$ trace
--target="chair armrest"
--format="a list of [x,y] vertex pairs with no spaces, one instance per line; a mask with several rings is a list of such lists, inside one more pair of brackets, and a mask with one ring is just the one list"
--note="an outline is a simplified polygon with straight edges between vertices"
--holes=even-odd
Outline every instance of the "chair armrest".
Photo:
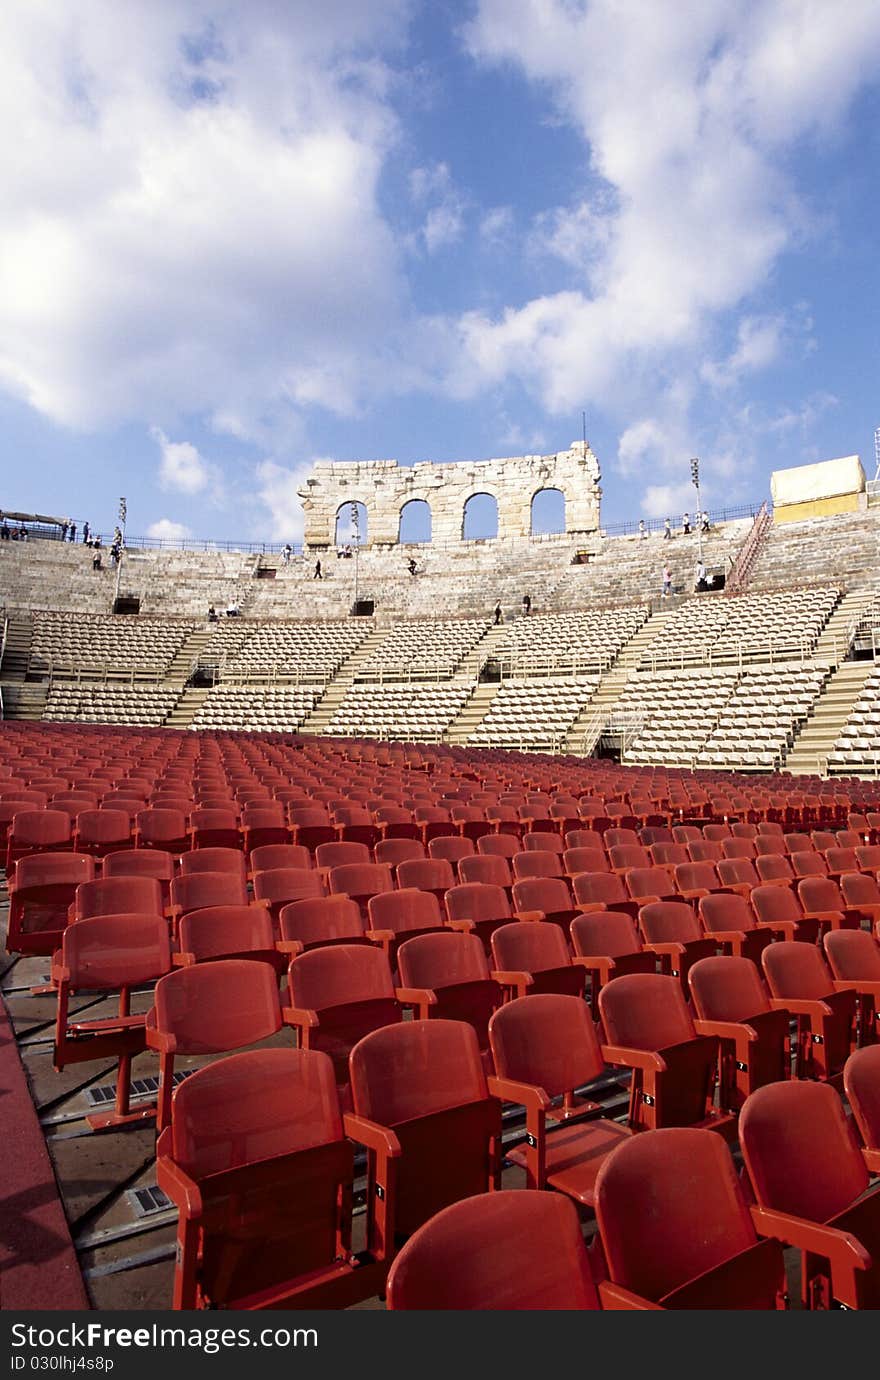
[[753,1205],[750,1210],[755,1229],[761,1237],[772,1237],[787,1245],[823,1257],[830,1262],[832,1276],[831,1287],[834,1298],[858,1308],[858,1289],[856,1271],[864,1272],[872,1268],[872,1257],[851,1233],[775,1210]]
[[770,1002],[771,1008],[775,1010],[787,1010],[793,1015],[812,1017],[819,1016],[827,1016],[832,1014],[832,1009],[825,1002],[818,999],[801,999],[791,998],[779,999],[771,997]]
[[514,911],[513,916],[514,920],[522,922],[537,922],[544,921],[546,917],[545,913],[540,910],[529,910],[525,911]]
[[544,1089],[538,1086],[491,1074],[486,1080],[489,1093],[500,1100],[515,1103],[535,1112],[545,1112],[551,1105],[551,1099]]
[[752,1026],[745,1022],[731,1022],[694,1019],[694,1027],[697,1034],[707,1036],[714,1036],[720,1039],[726,1039],[738,1042],[744,1036],[750,1043],[758,1039],[758,1033]]
[[437,1005],[437,997],[435,992],[430,989],[399,987],[395,989],[397,1000],[404,1006],[417,1008],[417,1019],[422,1020],[430,1019],[430,1008]]
[[308,1009],[302,1009],[284,1005],[282,1009],[282,1018],[284,1023],[305,1030],[318,1027],[320,1021],[316,1010]]
[[634,1310],[667,1311],[658,1304],[652,1302],[610,1281],[604,1280],[597,1285],[602,1308],[609,1311]]
[[160,1186],[177,1205],[179,1210],[186,1219],[192,1220],[202,1216],[202,1197],[198,1184],[187,1175],[171,1158],[171,1128],[167,1126],[158,1138],[156,1150],[156,1163],[157,1177]]
[[176,967],[186,967],[195,965],[196,961],[195,955],[189,952],[180,952],[172,954],[172,964]]
[[288,940],[282,939],[275,942],[275,948],[280,953],[296,956],[304,951],[304,947],[301,941],[297,940]]
[[460,920],[447,920],[446,924],[448,928],[457,932],[466,933],[470,933],[474,931],[475,927],[475,921],[468,919],[462,919]]
[[516,990],[518,996],[526,995],[527,989],[533,985],[533,979],[531,974],[512,970],[492,970],[491,977],[502,986]]
[[401,1154],[400,1142],[392,1129],[347,1111],[343,1116],[343,1125],[346,1136],[367,1148],[387,1158],[398,1158]]
[[600,1048],[604,1061],[609,1064],[620,1064],[649,1071],[664,1072],[667,1067],[666,1061],[656,1052],[606,1044],[602,1044]]

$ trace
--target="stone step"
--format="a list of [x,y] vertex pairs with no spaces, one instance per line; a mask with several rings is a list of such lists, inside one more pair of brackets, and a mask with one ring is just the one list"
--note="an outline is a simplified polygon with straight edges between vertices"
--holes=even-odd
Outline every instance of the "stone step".
[[802,727],[785,759],[785,769],[795,774],[825,774],[828,758],[874,666],[873,661],[842,662],[833,669],[821,696]]

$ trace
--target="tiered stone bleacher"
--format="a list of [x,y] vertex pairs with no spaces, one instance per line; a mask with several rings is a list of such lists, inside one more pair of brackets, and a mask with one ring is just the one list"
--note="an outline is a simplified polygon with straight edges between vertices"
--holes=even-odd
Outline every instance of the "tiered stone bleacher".
[[43,719],[53,721],[70,721],[112,724],[116,723],[157,726],[163,724],[181,695],[180,687],[106,684],[85,686],[56,682],[49,689]]
[[735,687],[738,673],[733,669],[709,670],[697,667],[636,674],[629,680],[616,708],[636,726],[627,760],[649,764],[691,765],[714,728]]
[[572,611],[565,614],[550,614],[521,617],[508,628],[492,655],[512,675],[548,674],[555,671],[577,673],[603,670],[612,664],[620,650],[646,620],[649,610],[645,605],[631,607]]
[[853,707],[848,720],[835,745],[829,760],[829,769],[836,774],[880,775],[880,665],[875,665]]
[[525,681],[505,681],[500,687],[486,715],[468,739],[468,746],[496,747],[519,750],[560,750],[568,731],[597,688],[599,681],[598,675],[571,680],[531,678]]
[[787,522],[773,526],[758,557],[750,578],[751,588],[793,586],[800,581],[818,579],[844,587],[863,586],[880,586],[880,567],[878,563],[878,517],[876,508],[797,522]]
[[762,668],[747,670],[740,678],[699,754],[700,764],[709,767],[770,771],[779,769],[794,740],[796,730],[803,724],[819,695],[829,672],[822,668]]
[[691,663],[781,659],[810,656],[821,632],[839,599],[839,589],[824,587],[784,590],[727,597],[707,597],[690,600],[676,609],[643,657],[643,666],[682,665]]
[[36,611],[33,615],[33,636],[30,670],[63,676],[140,677],[156,679],[166,674],[173,658],[194,629],[190,621],[84,614],[77,612],[76,616]]
[[300,681],[325,682],[334,675],[342,663],[363,641],[370,629],[360,621],[348,623],[340,621],[332,623],[282,623],[248,628],[242,641],[235,644],[234,633],[227,635],[225,626],[220,642],[228,636],[233,645],[226,654],[221,664],[221,675],[232,680],[259,680],[269,677]]
[[432,742],[440,740],[467,700],[472,689],[470,685],[446,684],[409,684],[353,685],[331,719],[326,730],[328,734],[374,738]]
[[240,686],[220,685],[215,687],[197,710],[189,727],[194,730],[203,729],[274,731],[295,730],[302,724],[315,707],[320,691],[316,688],[296,686],[246,687]]
[[442,679],[453,675],[462,660],[486,632],[489,625],[487,621],[478,619],[446,619],[442,620],[421,620],[397,624],[371,653],[358,672],[357,680]]

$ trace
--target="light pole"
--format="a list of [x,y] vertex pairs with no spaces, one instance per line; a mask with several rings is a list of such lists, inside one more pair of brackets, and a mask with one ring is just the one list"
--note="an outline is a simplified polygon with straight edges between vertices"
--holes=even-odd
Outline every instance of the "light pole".
[[354,545],[355,571],[354,594],[354,612],[357,608],[359,589],[359,544],[360,540],[359,519],[359,512],[357,502],[353,502],[350,507],[351,526]]
[[125,546],[125,528],[127,513],[127,505],[125,497],[120,497],[119,502],[118,516],[121,525],[122,539],[117,557],[114,602],[114,609],[119,597],[123,553]]
[[703,520],[702,507],[700,495],[699,472],[700,461],[695,457],[690,460],[692,480],[696,490],[698,507],[697,516],[698,554],[699,561],[702,565],[703,552],[702,547],[702,530]]

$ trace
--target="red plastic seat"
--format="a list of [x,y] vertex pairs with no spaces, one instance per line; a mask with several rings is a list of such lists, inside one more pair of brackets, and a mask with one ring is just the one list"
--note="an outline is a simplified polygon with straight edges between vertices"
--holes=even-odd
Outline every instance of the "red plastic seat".
[[187,876],[208,872],[225,873],[240,879],[244,883],[247,878],[245,855],[238,849],[222,846],[204,846],[182,855],[180,859],[180,876]]
[[[476,1034],[464,1021],[418,1020],[377,1029],[357,1042],[350,1056],[351,1089],[356,1126],[366,1125],[376,1137],[380,1128],[394,1135],[401,1150],[397,1168],[395,1225],[399,1236],[409,1235],[448,1204],[500,1186],[501,1104],[488,1091]],[[377,1198],[375,1184],[382,1181],[382,1156],[371,1151],[368,1156],[367,1219],[370,1236]],[[304,954],[295,964],[312,956]]]
[[673,841],[687,845],[693,842],[701,842],[703,837],[702,831],[697,825],[686,825],[680,824],[672,826],[671,831]]
[[252,850],[248,859],[248,869],[252,876],[261,871],[267,871],[290,867],[304,869],[309,869],[312,865],[312,855],[304,846],[286,843],[260,845]]
[[695,862],[709,862],[716,863],[723,859],[724,855],[719,841],[701,838],[687,843],[686,847],[691,861]]
[[334,895],[300,899],[282,905],[279,912],[279,925],[281,937],[277,944],[279,951],[292,956],[309,949],[330,944],[367,942],[365,923],[360,907],[346,895]]
[[[364,912],[371,897],[389,892],[395,888],[390,867],[386,864],[363,864],[357,863],[337,866],[330,869],[327,880],[329,894],[346,894],[359,904]],[[404,867],[414,865],[405,863],[400,865]]]
[[151,807],[138,812],[135,818],[135,848],[153,848],[177,854],[190,850],[190,841],[186,815],[178,808]]
[[342,841],[338,840],[319,844],[314,851],[315,866],[329,871],[332,867],[355,864],[370,864],[372,860],[370,848],[365,842],[353,840]]
[[830,930],[824,935],[823,945],[836,990],[852,989],[857,995],[857,1045],[871,1044],[880,1037],[877,1014],[880,1003],[880,941],[868,932],[859,930]]
[[62,852],[25,855],[16,863],[14,875],[7,882],[10,905],[6,942],[7,952],[49,955],[54,952],[68,923],[69,911],[79,885],[94,878],[95,862],[93,856]]
[[393,966],[396,962],[398,949],[408,938],[445,929],[439,900],[435,893],[421,890],[415,887],[402,888],[398,890],[376,895],[370,898],[367,905],[368,926],[366,931],[368,939],[382,947]]
[[453,866],[463,858],[475,854],[475,847],[472,838],[466,835],[436,835],[428,841],[427,848],[428,858],[448,861]]
[[561,834],[552,833],[545,830],[538,831],[527,831],[523,833],[521,841],[523,852],[549,852],[561,855],[565,849],[565,843]]
[[880,920],[880,887],[874,877],[867,873],[856,872],[852,873],[844,873],[840,879],[840,887],[847,907],[863,915],[871,927],[876,929]]
[[229,872],[201,872],[193,874],[180,874],[171,881],[169,912],[176,932],[181,916],[195,909],[224,905],[246,905],[248,901],[247,887],[243,877]]
[[512,884],[512,876],[509,863],[504,857],[477,854],[471,857],[461,858],[457,868],[459,879],[462,884],[481,884],[501,887],[510,895]]
[[666,1126],[698,1126],[732,1135],[733,1116],[712,1106],[714,1077],[718,1051],[718,1039],[697,1034],[678,979],[659,974],[633,974],[614,978],[600,991],[598,1003],[604,1035],[603,1056],[607,1063],[632,1068],[628,1122],[634,1130],[651,1130]]
[[678,893],[683,899],[696,900],[720,889],[720,884],[714,862],[687,862],[678,864],[673,867],[674,882]]
[[706,933],[722,948],[724,953],[758,962],[762,951],[773,939],[773,932],[765,927],[757,925],[750,905],[741,895],[732,893],[717,893],[701,898],[698,909],[700,919]]
[[786,1306],[785,1255],[777,1242],[759,1240],[729,1150],[719,1137],[701,1129],[667,1128],[633,1138],[604,1163],[596,1184],[596,1216],[608,1275],[598,1286],[603,1309],[726,1310],[780,1309]]
[[276,971],[270,964],[237,959],[224,959],[180,968],[157,981],[153,1005],[146,1017],[146,1044],[159,1053],[159,1088],[156,1114],[158,1132],[170,1123],[175,1056],[216,1054],[240,1049],[274,1035],[283,1027]]
[[451,931],[421,934],[400,944],[397,956],[399,979],[398,997],[404,1005],[412,1007],[417,1020],[444,1019],[467,1021],[474,1029],[482,1052],[488,1054],[488,1020],[502,1002],[502,989],[490,973],[483,944],[477,935]]
[[589,848],[605,856],[605,848],[602,835],[594,830],[576,828],[565,832],[564,839],[566,849],[575,848]]
[[562,858],[558,853],[546,850],[541,851],[519,852],[512,859],[512,869],[515,882],[539,878],[560,878],[565,874]]
[[833,846],[825,850],[825,857],[829,876],[838,880],[845,872],[859,872],[858,859],[854,847]]
[[129,847],[132,841],[131,818],[125,811],[105,808],[84,810],[77,815],[74,821],[72,841],[74,852],[88,853],[103,858],[107,853]]
[[173,956],[177,967],[229,958],[251,959],[270,963],[279,975],[287,966],[287,958],[276,949],[272,920],[265,907],[258,905],[222,905],[193,910],[180,919],[178,939],[179,952]]
[[598,993],[604,985],[614,977],[633,972],[656,972],[656,959],[654,953],[643,948],[642,939],[631,916],[622,912],[597,911],[575,916],[571,923],[570,933],[576,961],[591,974],[591,1002],[594,1018],[598,1017]]
[[651,865],[651,859],[647,849],[643,845],[633,844],[606,845],[611,868],[618,875],[622,877],[631,869],[648,869]]
[[829,877],[805,877],[798,882],[797,890],[806,918],[817,920],[821,935],[829,929],[860,929],[861,913],[849,909],[837,883]]
[[562,927],[553,924],[518,921],[496,928],[491,937],[493,977],[507,989],[510,997],[520,997],[536,993],[559,993],[583,997],[586,971],[582,965],[573,963]]
[[791,852],[790,859],[796,879],[808,877],[827,877],[828,869],[824,856],[820,853],[813,850]]
[[606,1118],[583,1120],[601,1110],[601,1105],[575,1095],[575,1090],[591,1084],[604,1073],[604,1064],[595,1027],[585,1003],[576,996],[546,993],[512,1000],[494,1015],[490,1023],[490,1039],[497,1077],[490,1081],[490,1089],[500,1098],[526,1108],[525,1144],[505,1149],[506,1158],[525,1169],[527,1186],[532,1189],[552,1188],[588,1208],[593,1206],[596,1175],[607,1156],[632,1134],[630,1129]]
[[802,1301],[809,1308],[830,1308],[833,1299],[849,1308],[880,1308],[880,1187],[867,1194],[869,1175],[836,1091],[821,1083],[792,1081],[767,1085],[750,1095],[740,1114],[739,1141],[756,1204],[751,1213],[759,1232],[801,1250]]
[[[156,1107],[130,1109],[132,1058],[146,1049],[145,1016],[131,1014],[131,990],[170,972],[171,960],[167,923],[160,916],[121,913],[80,920],[69,925],[61,936],[61,946],[52,959],[52,982],[57,991],[54,1054],[54,1067],[60,1071],[70,1064],[116,1056],[118,1060],[114,1111],[90,1115],[87,1120],[92,1129],[99,1130],[153,1118]],[[113,992],[119,990],[119,1006],[116,1015],[82,1020],[69,1012],[69,998],[79,992]]]
[[669,841],[653,843],[649,847],[652,864],[671,868],[682,864],[687,865],[689,861],[689,856],[685,845]]
[[161,884],[157,879],[149,877],[110,876],[86,881],[79,884],[71,907],[71,920],[123,913],[136,913],[162,916],[164,912]]
[[818,922],[806,919],[798,897],[790,889],[772,885],[762,885],[752,889],[749,900],[758,926],[766,926],[774,935],[788,941],[793,940],[815,944],[818,936]]
[[820,951],[815,945],[778,941],[765,949],[761,957],[762,968],[771,993],[771,1004],[776,1008],[788,1010],[797,1021],[797,1053],[796,1076],[833,1082],[839,1088],[842,1080],[842,1068],[853,1044],[856,998],[853,990],[835,990],[833,977]]
[[721,844],[723,859],[754,859],[756,855],[755,843],[752,838],[734,837],[721,840]]
[[723,840],[733,837],[731,827],[728,823],[711,822],[704,825],[703,830],[703,836],[706,841],[721,843]]
[[512,917],[507,892],[500,886],[475,882],[462,884],[451,888],[445,893],[444,904],[450,928],[475,934],[482,944],[486,953],[490,952],[491,935],[503,924],[509,923]]
[[374,850],[375,862],[383,864],[387,864],[394,868],[401,862],[414,859],[420,859],[425,857],[425,847],[419,838],[391,836],[379,840],[376,844]]
[[581,873],[611,872],[610,863],[604,852],[590,847],[572,847],[566,848],[562,856],[565,875],[572,879]]
[[447,835],[453,832],[451,816],[448,809],[433,805],[421,804],[415,806],[413,810],[414,819],[420,830],[419,836],[426,847],[431,838],[440,835]]
[[[176,1091],[171,1125],[160,1135],[157,1147],[157,1181],[179,1211],[173,1299],[174,1309],[344,1308],[382,1291],[390,1254],[385,1247],[393,1229],[393,1180],[382,1180],[382,1199],[376,1211],[382,1225],[357,1255],[352,1252],[352,1216],[356,1127],[344,1123],[328,1058],[310,1050],[266,1050],[237,1054],[195,1073]],[[395,1157],[389,1145],[387,1162]]]
[[520,845],[519,838],[509,833],[500,833],[492,835],[483,835],[477,841],[477,854],[484,856],[494,856],[503,858],[509,862],[517,852],[522,851]]
[[109,853],[104,856],[101,869],[103,877],[130,876],[155,877],[161,884],[163,905],[166,909],[170,902],[170,884],[175,874],[175,861],[172,854],[162,850],[125,849]]
[[612,826],[604,830],[603,839],[605,849],[620,847],[641,846],[637,829],[628,827]]
[[789,1077],[791,1072],[790,1019],[787,1011],[773,1008],[757,967],[751,959],[743,957],[717,956],[699,960],[690,970],[688,981],[695,1014],[694,1026],[698,1034],[716,1036],[719,1042],[719,1104],[723,1109],[738,1112],[747,1096],[759,1086]]
[[[518,840],[524,826],[517,809],[513,805],[502,803],[486,804],[485,812],[487,820],[492,826],[496,835],[505,835],[514,836]],[[516,843],[519,850],[520,845]]]
[[631,898],[639,903],[640,908],[653,901],[671,900],[677,896],[675,884],[670,871],[660,866],[632,868],[625,873],[624,879],[627,890]]
[[692,964],[701,958],[714,955],[718,947],[713,936],[707,936],[691,906],[686,901],[674,901],[657,901],[641,906],[638,916],[638,924],[646,947],[659,961],[661,972],[679,979],[684,995],[688,996],[687,977]]
[[72,848],[72,820],[65,811],[59,810],[25,808],[14,814],[7,836],[7,847],[5,869],[8,878],[19,858],[36,853],[56,852]]
[[54,810],[63,810],[74,821],[79,813],[96,809],[98,802],[97,794],[81,791],[57,792],[50,797],[48,808]]
[[725,889],[739,894],[744,897],[748,898],[753,888],[761,884],[754,862],[750,859],[744,858],[724,859],[717,861],[716,869],[720,883]]
[[556,877],[537,877],[514,882],[512,890],[513,910],[517,919],[545,920],[562,928],[567,941],[571,921],[579,910],[573,903],[568,884],[564,879]]
[[860,845],[854,849],[857,859],[859,869],[864,872],[870,872],[876,875],[880,872],[880,845]]
[[[373,814],[374,820],[381,830],[381,837],[374,846],[376,850],[381,842],[395,839],[421,841],[421,831],[413,816],[413,812],[398,805],[385,804],[375,807]],[[377,853],[376,861],[392,861],[387,858],[380,858]]]
[[391,1311],[414,1310],[535,1310],[574,1311],[599,1309],[598,1299],[576,1210],[569,1202],[553,1193],[505,1191],[469,1197],[442,1210],[419,1228],[398,1252],[387,1278],[387,1308]]
[[190,829],[193,849],[216,848],[239,849],[242,845],[238,814],[234,809],[199,806],[190,813]]
[[431,892],[441,904],[446,891],[456,884],[456,876],[451,862],[445,858],[429,858],[420,860],[412,860],[399,864],[397,870],[397,884],[402,889],[412,889],[424,892]]
[[292,831],[292,841],[296,844],[304,846],[313,852],[319,844],[336,840],[336,831],[326,809],[318,806],[303,806],[289,805],[287,810],[288,822]]
[[755,860],[755,869],[761,885],[778,885],[790,887],[795,883],[795,875],[789,859],[786,855],[779,853],[759,854]]
[[873,1175],[880,1174],[880,1044],[874,1044],[851,1053],[844,1068],[844,1090],[862,1141],[862,1155],[868,1171]]
[[580,911],[587,912],[598,910],[623,910],[634,918],[638,914],[639,902],[630,897],[622,879],[615,874],[601,873],[582,873],[575,876],[572,880],[575,902]]

